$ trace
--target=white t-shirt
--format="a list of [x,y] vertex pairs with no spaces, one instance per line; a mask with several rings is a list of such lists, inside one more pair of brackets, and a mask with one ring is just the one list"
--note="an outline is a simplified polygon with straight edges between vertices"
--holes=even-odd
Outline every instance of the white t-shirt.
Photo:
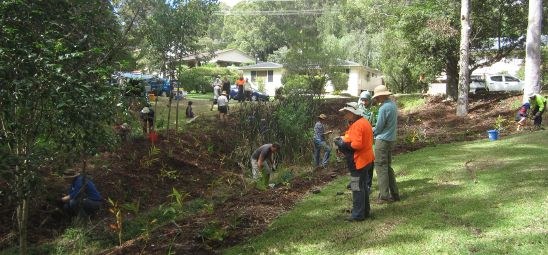
[[218,98],[220,94],[220,89],[221,89],[219,85],[215,85],[213,89],[214,94],[213,97],[214,99],[218,99]]
[[228,104],[228,100],[226,96],[224,95],[222,95],[218,97],[217,100],[217,105],[220,106],[226,106]]

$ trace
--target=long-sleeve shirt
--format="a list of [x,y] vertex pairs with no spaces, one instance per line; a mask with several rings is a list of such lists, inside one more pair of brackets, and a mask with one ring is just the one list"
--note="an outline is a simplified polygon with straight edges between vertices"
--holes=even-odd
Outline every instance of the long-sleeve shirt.
[[93,181],[88,177],[86,177],[87,187],[84,189],[82,189],[83,183],[84,185],[84,180],[83,175],[79,175],[74,178],[74,179],[71,185],[69,192],[70,199],[76,199],[80,193],[81,192],[86,194],[80,194],[86,196],[83,198],[87,198],[91,200],[97,201],[101,201],[103,199],[102,198]]
[[317,121],[314,127],[314,140],[319,141],[325,141],[324,137],[325,129],[325,125],[323,124],[319,121]]
[[360,118],[352,123],[343,139],[344,142],[350,143],[351,148],[354,150],[354,161],[356,169],[360,169],[364,167],[368,164],[374,161],[375,158],[373,150],[373,139],[372,128],[369,122],[364,118]]
[[535,99],[530,101],[531,106],[531,109],[536,109],[534,108],[538,107],[538,112],[540,112],[544,111],[547,99],[543,96],[538,94],[535,94]]
[[374,128],[374,138],[387,141],[396,141],[397,115],[397,108],[395,103],[392,100],[388,99],[383,103],[379,109],[378,116],[376,124]]

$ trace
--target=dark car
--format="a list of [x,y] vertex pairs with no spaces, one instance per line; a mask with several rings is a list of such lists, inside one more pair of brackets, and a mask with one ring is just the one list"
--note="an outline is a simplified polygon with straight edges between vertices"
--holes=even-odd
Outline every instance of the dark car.
[[[269,101],[269,95],[268,95],[253,88],[252,87],[251,101]],[[238,99],[238,89],[237,85],[233,85],[235,84],[231,85],[231,89],[229,95],[231,99],[239,100]]]

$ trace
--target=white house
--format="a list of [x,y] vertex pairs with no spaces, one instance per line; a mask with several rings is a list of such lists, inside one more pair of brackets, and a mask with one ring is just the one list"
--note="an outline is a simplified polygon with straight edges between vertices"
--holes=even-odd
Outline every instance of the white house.
[[[348,82],[348,86],[347,90],[341,92],[349,94],[353,96],[359,96],[360,93],[365,90],[372,91],[376,86],[385,84],[384,83],[381,72],[378,70],[368,67],[362,65],[358,63],[351,61],[345,60],[339,65],[344,68],[349,77]],[[333,92],[333,86],[328,82],[326,88],[326,92]]]
[[[367,67],[351,61],[343,61],[340,66],[344,68],[349,76],[348,85],[348,89],[342,92],[354,96],[358,96],[362,90],[368,90],[372,91],[376,86],[384,84],[380,71]],[[242,71],[244,77],[249,79],[256,84],[258,79],[261,78],[264,82],[264,92],[271,96],[275,96],[275,90],[282,86],[281,80],[284,73],[283,65],[271,62],[261,62],[256,64],[247,66],[238,67],[238,69]],[[325,89],[328,93],[333,92],[333,86],[328,82]]]
[[282,86],[281,80],[284,70],[282,65],[277,63],[269,62],[261,62],[256,64],[247,66],[238,67],[238,69],[242,71],[244,77],[250,79],[254,84],[258,84],[257,80],[261,79],[264,83],[264,92],[271,96],[275,96],[275,90]]
[[243,52],[237,49],[227,49],[223,50],[220,50],[213,53],[201,53],[188,56],[182,59],[191,67],[200,66],[203,62],[210,63],[214,63],[222,67],[230,66],[231,65],[240,66],[244,64],[254,63],[255,59]]

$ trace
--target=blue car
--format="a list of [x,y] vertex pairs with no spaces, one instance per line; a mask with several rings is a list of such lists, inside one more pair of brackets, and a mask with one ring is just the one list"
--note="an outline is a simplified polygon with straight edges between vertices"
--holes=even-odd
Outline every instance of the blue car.
[[[268,95],[253,88],[252,87],[251,101],[262,101],[264,102],[269,101],[269,95]],[[231,99],[239,100],[238,99],[238,89],[237,85],[233,84],[231,87],[229,95]]]

